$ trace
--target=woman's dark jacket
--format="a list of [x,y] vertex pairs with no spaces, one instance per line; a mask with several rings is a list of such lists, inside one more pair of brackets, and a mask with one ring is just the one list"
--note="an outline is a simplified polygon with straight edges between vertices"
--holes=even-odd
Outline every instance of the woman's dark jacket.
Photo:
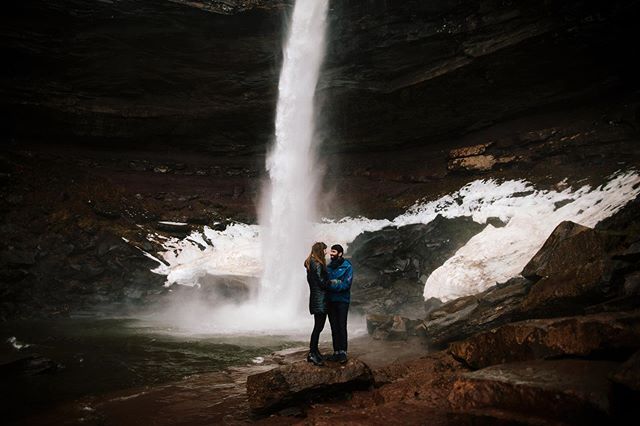
[[309,308],[310,314],[323,314],[327,313],[326,306],[326,291],[329,285],[326,268],[321,264],[312,259],[311,258],[307,274],[307,280],[310,289]]

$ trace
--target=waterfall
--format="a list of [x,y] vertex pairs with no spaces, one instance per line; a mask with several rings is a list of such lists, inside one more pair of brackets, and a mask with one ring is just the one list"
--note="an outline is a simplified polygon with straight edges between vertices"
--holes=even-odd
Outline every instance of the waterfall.
[[294,316],[303,310],[305,297],[308,292],[303,266],[303,262],[313,242],[312,224],[316,218],[316,203],[318,184],[317,164],[314,143],[314,95],[324,54],[326,18],[329,0],[297,0],[294,9],[284,50],[282,70],[280,74],[274,145],[268,155],[266,165],[270,180],[264,193],[261,209],[263,268],[258,303],[264,307]]
[[[188,241],[198,241],[198,247],[209,247],[204,250],[192,251],[185,247],[165,253],[162,258],[178,261],[177,267],[153,271],[168,274],[168,283],[178,282],[187,285],[199,285],[200,280],[208,275],[237,275],[245,277],[260,276],[260,286],[250,299],[237,303],[222,301],[212,306],[207,299],[176,297],[175,302],[155,310],[149,315],[188,329],[219,333],[274,332],[278,330],[309,332],[313,318],[307,312],[308,288],[303,263],[314,241],[317,222],[316,204],[319,177],[314,139],[314,96],[324,53],[328,0],[296,0],[284,49],[275,124],[275,141],[267,156],[266,167],[270,179],[263,192],[259,214],[261,226],[233,224],[223,232],[204,230],[216,233],[214,245],[210,246],[211,240],[195,233],[188,237]],[[170,240],[163,243],[170,245],[175,244]]]

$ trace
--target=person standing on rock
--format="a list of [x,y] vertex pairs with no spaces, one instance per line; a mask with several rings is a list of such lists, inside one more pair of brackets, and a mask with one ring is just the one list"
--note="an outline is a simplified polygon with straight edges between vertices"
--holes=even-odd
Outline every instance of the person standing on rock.
[[350,291],[353,278],[353,270],[350,261],[344,258],[344,250],[341,245],[337,244],[332,246],[330,252],[331,260],[327,268],[330,285],[327,291],[328,302],[327,303],[327,308],[332,335],[334,354],[327,359],[342,363],[346,363],[348,358],[347,355],[347,317],[350,301]]
[[325,255],[327,245],[322,242],[317,242],[313,244],[310,254],[304,262],[307,274],[307,280],[310,289],[309,308],[310,314],[314,315],[314,327],[311,335],[310,344],[310,350],[306,360],[316,365],[324,365],[322,356],[319,351],[318,345],[320,333],[322,332],[327,318],[327,308],[326,293],[329,286]]

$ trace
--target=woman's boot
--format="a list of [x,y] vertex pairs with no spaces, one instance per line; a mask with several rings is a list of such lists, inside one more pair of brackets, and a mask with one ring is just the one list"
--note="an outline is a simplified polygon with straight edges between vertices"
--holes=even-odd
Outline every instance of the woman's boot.
[[319,353],[320,352],[310,351],[307,357],[307,362],[312,362],[314,365],[319,366],[323,366],[324,364],[322,357]]

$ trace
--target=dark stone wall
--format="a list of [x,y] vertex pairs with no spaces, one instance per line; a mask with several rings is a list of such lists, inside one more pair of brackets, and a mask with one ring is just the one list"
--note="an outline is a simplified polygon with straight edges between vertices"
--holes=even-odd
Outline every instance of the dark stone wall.
[[277,88],[278,57],[283,29],[281,8],[248,10],[241,14],[223,15],[167,1],[92,2],[64,0],[60,1],[31,1],[9,4],[3,14],[1,27],[3,56],[9,65],[2,70],[2,135],[21,143],[29,140],[97,145],[128,149],[162,145],[178,145],[233,152],[271,132]]
[[[291,1],[127,1],[29,0],[5,5],[0,23],[0,47],[5,65],[0,72],[1,137],[11,143],[64,143],[132,149],[161,146],[226,155],[261,153],[272,138],[280,57]],[[628,0],[609,2],[569,2],[485,0],[465,1],[332,1],[327,58],[318,92],[320,104],[320,133],[326,147],[336,150],[381,150],[434,143],[559,104],[578,104],[615,92],[633,93],[638,87],[637,75],[638,1]]]
[[480,0],[468,2],[444,1],[432,2],[410,1],[401,2],[369,1],[338,2],[332,13],[328,61],[321,87],[326,88],[323,118],[330,139],[347,145],[354,150],[363,145],[384,148],[428,143],[436,139],[448,139],[515,117],[526,115],[558,104],[573,105],[616,91],[630,92],[637,89],[637,50],[633,45],[639,34],[634,21],[640,10],[637,2],[595,2],[495,1]]

